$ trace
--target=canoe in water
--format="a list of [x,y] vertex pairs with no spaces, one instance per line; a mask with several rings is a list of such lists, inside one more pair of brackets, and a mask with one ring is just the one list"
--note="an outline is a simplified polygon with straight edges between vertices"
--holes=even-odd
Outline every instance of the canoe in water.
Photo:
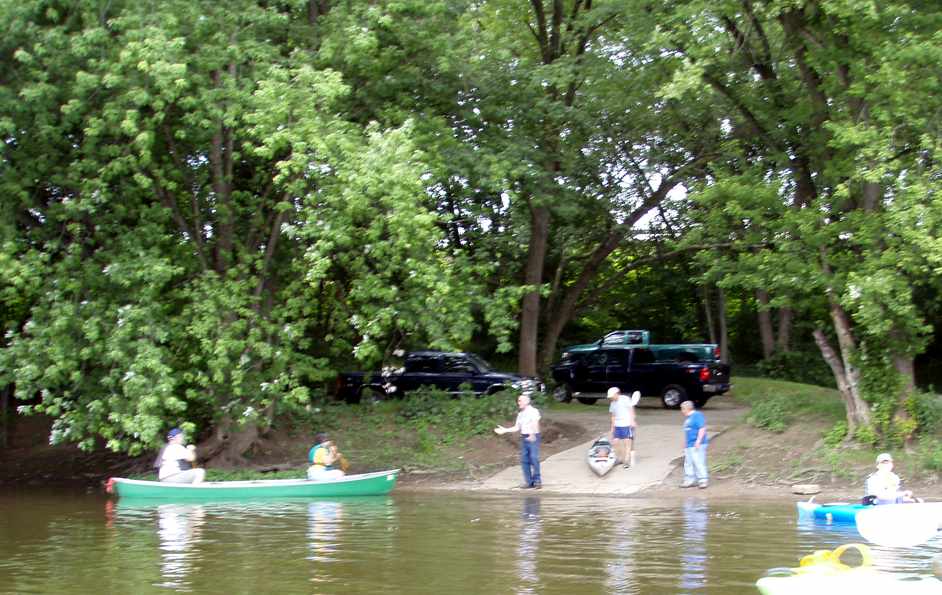
[[388,494],[395,487],[399,469],[386,471],[345,476],[337,479],[323,480],[294,479],[205,482],[198,484],[184,484],[120,478],[111,478],[108,483],[109,490],[121,498],[181,500],[195,500],[263,498],[368,496]]
[[616,459],[613,446],[607,437],[603,436],[594,442],[587,453],[587,462],[591,470],[597,475],[601,477],[608,473],[615,465]]

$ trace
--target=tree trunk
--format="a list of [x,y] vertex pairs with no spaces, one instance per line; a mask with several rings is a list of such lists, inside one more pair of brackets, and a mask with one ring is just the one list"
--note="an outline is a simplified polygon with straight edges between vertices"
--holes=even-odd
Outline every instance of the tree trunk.
[[261,436],[257,423],[247,423],[238,427],[228,418],[219,422],[210,439],[198,445],[198,451],[199,457],[208,467],[226,469],[245,465],[246,460],[244,454],[252,448]]
[[824,359],[831,369],[836,381],[839,392],[845,404],[846,414],[846,420],[848,428],[847,436],[852,437],[858,427],[869,424],[869,406],[861,400],[859,404],[850,386],[845,369],[840,358],[831,346],[822,330],[816,328],[812,333]]
[[721,287],[717,287],[717,311],[719,330],[719,345],[722,363],[729,363],[728,342],[728,333],[726,311],[726,305],[725,292]]
[[713,318],[712,305],[710,297],[710,284],[706,284],[701,287],[701,295],[706,325],[708,329],[709,343],[716,344],[718,343],[716,331]]
[[776,352],[790,352],[791,332],[794,316],[794,311],[789,307],[785,307],[778,310],[778,332],[776,342]]
[[8,437],[10,432],[12,416],[9,411],[10,403],[10,397],[13,385],[9,384],[0,391],[0,447],[5,448],[9,446],[10,442]]
[[759,305],[757,312],[759,335],[764,359],[768,359],[773,355],[775,343],[773,333],[773,328],[770,309],[768,307],[770,301],[768,291],[761,289],[756,291],[756,298]]
[[530,207],[531,217],[527,264],[525,272],[524,284],[533,288],[523,298],[522,305],[518,360],[518,371],[522,376],[537,376],[537,352],[540,312],[540,295],[539,288],[542,283],[542,277],[547,247],[550,214],[547,207],[534,205],[531,200]]
[[893,367],[900,376],[900,384],[896,406],[893,419],[895,427],[906,430],[903,436],[904,444],[908,449],[912,444],[916,428],[907,405],[915,390],[914,360],[912,356],[899,354],[892,356]]

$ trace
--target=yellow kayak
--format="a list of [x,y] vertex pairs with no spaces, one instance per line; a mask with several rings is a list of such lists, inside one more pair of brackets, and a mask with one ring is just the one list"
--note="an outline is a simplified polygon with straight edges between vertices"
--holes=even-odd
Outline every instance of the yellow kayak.
[[[861,544],[847,544],[832,551],[820,550],[802,559],[799,567],[759,579],[756,584],[762,595],[834,595],[846,593],[856,595],[925,595],[942,593],[942,580],[930,575],[910,575],[883,572],[873,569],[869,547]],[[850,567],[839,560],[848,549],[858,549],[862,560],[860,566]]]

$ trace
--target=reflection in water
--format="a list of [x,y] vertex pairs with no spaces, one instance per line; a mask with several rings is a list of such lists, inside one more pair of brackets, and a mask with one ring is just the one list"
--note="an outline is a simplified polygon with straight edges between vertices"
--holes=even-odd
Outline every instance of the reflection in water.
[[537,562],[542,526],[540,517],[541,499],[537,497],[528,497],[524,499],[519,537],[517,570],[521,583],[517,591],[519,593],[537,593],[539,578],[537,567]]
[[685,593],[706,587],[706,567],[707,557],[706,538],[708,514],[707,504],[688,499],[684,502],[683,511],[684,517],[680,575],[679,579],[681,591]]
[[160,568],[163,581],[160,586],[179,589],[187,587],[187,576],[196,556],[191,552],[194,542],[198,541],[205,514],[204,506],[196,504],[163,504],[157,507],[158,519],[158,535],[160,543],[161,559]]
[[606,566],[606,583],[607,591],[613,593],[630,593],[637,592],[636,582],[632,574],[634,566],[634,545],[639,539],[637,532],[637,518],[632,510],[628,510],[618,515],[617,520],[613,525],[612,530],[611,554],[612,559]]
[[343,503],[332,501],[315,501],[308,504],[308,535],[310,547],[310,554],[307,559],[320,562],[330,562],[336,559],[343,516]]

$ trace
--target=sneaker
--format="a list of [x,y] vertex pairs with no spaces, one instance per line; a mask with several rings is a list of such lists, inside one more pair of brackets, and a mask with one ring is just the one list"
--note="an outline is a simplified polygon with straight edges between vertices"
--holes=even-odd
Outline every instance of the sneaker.
[[681,484],[680,488],[688,488],[692,487],[697,484],[694,483],[696,482],[690,481],[685,481]]
[[528,484],[520,484],[518,487],[518,489],[530,489],[534,486],[532,486]]
[[708,481],[704,480],[699,482],[698,487],[700,489],[704,489],[708,487]]
[[536,489],[538,490],[542,488],[542,484],[541,483],[537,483],[531,486],[532,489]]

